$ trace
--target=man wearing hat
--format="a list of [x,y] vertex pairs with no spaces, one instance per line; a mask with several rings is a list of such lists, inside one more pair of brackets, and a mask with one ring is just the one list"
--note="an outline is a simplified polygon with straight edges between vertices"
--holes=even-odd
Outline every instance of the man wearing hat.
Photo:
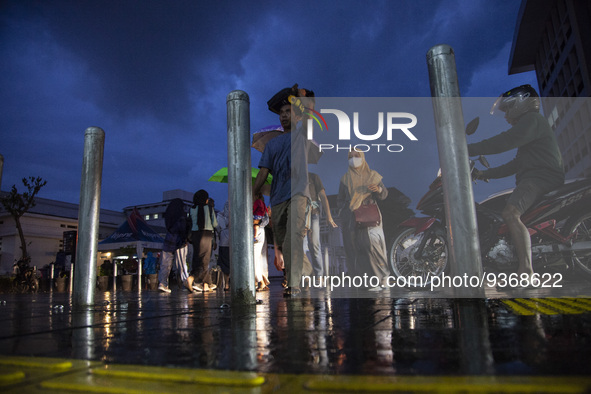
[[259,165],[260,170],[256,178],[253,190],[253,196],[258,193],[266,180],[269,173],[274,177],[271,185],[270,200],[273,211],[272,220],[274,237],[284,261],[288,285],[284,292],[284,296],[299,295],[301,278],[304,270],[306,274],[311,273],[311,265],[304,252],[304,240],[307,229],[307,219],[310,207],[310,197],[308,183],[307,139],[305,137],[305,127],[296,129],[297,122],[303,120],[305,108],[313,108],[314,102],[314,93],[304,89],[298,89],[296,84],[291,88],[286,88],[277,93],[268,102],[269,110],[279,115],[280,122],[285,132],[266,143]]

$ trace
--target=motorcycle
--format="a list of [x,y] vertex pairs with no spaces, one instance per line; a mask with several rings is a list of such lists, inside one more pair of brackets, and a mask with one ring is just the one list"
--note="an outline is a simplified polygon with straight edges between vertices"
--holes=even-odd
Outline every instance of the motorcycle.
[[13,290],[18,293],[34,292],[35,294],[39,289],[39,281],[37,275],[36,267],[32,267],[29,265],[30,259],[28,258],[18,260],[18,262],[14,264],[13,269],[15,274],[15,278],[13,280]]
[[[591,178],[580,178],[566,181],[560,188],[545,195],[543,199],[526,211],[521,219],[528,229],[531,237],[532,253],[532,261],[534,272],[564,270],[571,272],[580,272],[586,279],[591,279]],[[425,285],[430,284],[430,279],[448,272],[448,247],[441,170],[417,205],[417,209],[427,217],[413,217],[401,223],[388,245],[388,260],[394,276],[421,277]],[[507,226],[503,221],[501,213],[512,190],[508,190],[492,195],[480,203],[475,204],[482,262],[486,272],[516,272],[518,264],[517,256]],[[478,159],[483,166],[488,167],[488,161],[481,155]],[[475,160],[470,160],[470,168],[473,175],[476,170]]]

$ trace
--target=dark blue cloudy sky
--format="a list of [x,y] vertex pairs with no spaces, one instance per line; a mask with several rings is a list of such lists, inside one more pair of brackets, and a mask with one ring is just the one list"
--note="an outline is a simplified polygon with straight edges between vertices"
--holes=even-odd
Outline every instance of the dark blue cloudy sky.
[[[526,82],[537,87],[533,73],[507,76],[508,61],[520,2],[515,0],[309,1],[287,2],[267,1],[15,1],[0,2],[0,136],[0,152],[5,158],[1,190],[7,190],[25,176],[40,176],[49,181],[39,196],[78,204],[85,128],[92,126],[102,127],[106,134],[101,207],[120,211],[123,207],[161,201],[163,190],[207,188],[220,206],[227,200],[227,186],[206,181],[217,169],[227,165],[226,95],[233,90],[242,89],[250,95],[251,131],[278,123],[277,116],[267,110],[266,101],[279,89],[298,83],[324,97],[430,97],[425,55],[432,46],[444,43],[454,47],[462,96],[494,98],[503,91]],[[395,186],[412,198],[414,207],[439,167],[434,133],[420,136],[413,154],[401,154],[395,160],[412,164],[417,173],[390,177],[388,186]],[[477,189],[477,197],[512,184],[512,179]],[[479,139],[503,130],[483,127],[473,139]],[[257,165],[260,154],[252,150],[253,166]],[[327,186],[327,194],[336,193],[336,187]],[[483,108],[481,117],[486,117],[488,108]]]

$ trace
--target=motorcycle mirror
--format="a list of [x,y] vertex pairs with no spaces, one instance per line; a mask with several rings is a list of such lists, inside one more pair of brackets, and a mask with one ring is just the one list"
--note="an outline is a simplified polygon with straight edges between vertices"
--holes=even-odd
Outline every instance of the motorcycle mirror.
[[466,129],[466,135],[470,135],[474,134],[479,125],[479,117],[476,117],[467,124]]
[[489,168],[490,168],[490,165],[486,158],[486,157],[481,155],[478,159],[479,161],[484,167]]

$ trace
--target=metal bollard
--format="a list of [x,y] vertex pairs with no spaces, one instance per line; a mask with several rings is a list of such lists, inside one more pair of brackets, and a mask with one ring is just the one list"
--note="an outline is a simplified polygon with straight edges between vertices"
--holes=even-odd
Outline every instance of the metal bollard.
[[79,213],[78,232],[73,298],[73,306],[83,306],[93,305],[96,284],[99,222],[102,173],[105,135],[104,131],[97,127],[89,127],[85,132],[84,152],[82,172]]
[[228,187],[230,214],[230,241],[231,292],[233,304],[252,304],[256,302],[255,295],[254,273],[253,216],[252,183],[250,141],[250,128],[249,97],[245,92],[238,90],[228,93],[227,100],[228,148]]
[[113,261],[113,292],[116,292],[117,286],[118,267],[115,261]]
[[52,294],[54,285],[55,265],[54,263],[50,263],[49,268],[50,266],[49,277],[49,282],[50,294],[51,292]]
[[143,253],[143,248],[139,248],[139,250],[137,250],[138,260],[138,268],[137,272],[138,280],[138,293],[140,293],[140,295],[142,291],[142,287],[143,267],[142,259]]
[[75,269],[75,263],[71,263],[70,266],[69,288],[69,290],[70,295],[72,295],[72,294],[74,287]]
[[[447,45],[436,45],[427,52],[427,60],[437,136],[437,142],[443,181],[444,202],[446,211],[448,250],[453,275],[482,275],[482,268],[472,185],[459,86],[453,49]],[[464,297],[477,297],[485,295],[483,289],[475,288],[455,288],[456,295]]]

